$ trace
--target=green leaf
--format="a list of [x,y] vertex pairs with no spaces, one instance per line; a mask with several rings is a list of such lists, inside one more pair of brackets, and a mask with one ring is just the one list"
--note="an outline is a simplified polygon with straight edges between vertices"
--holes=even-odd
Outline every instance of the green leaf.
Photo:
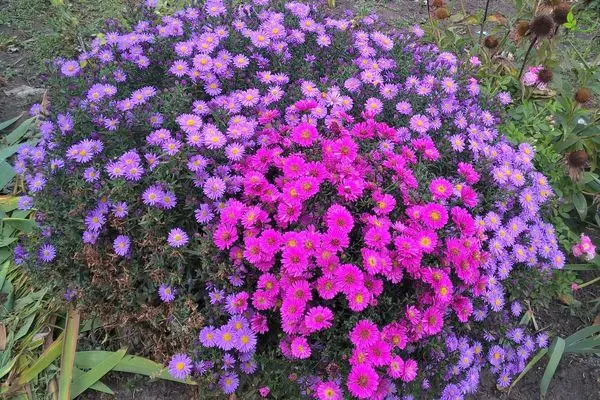
[[22,123],[13,131],[5,138],[8,145],[12,145],[17,143],[28,131],[35,119],[35,117],[31,117]]
[[566,270],[577,271],[598,270],[599,268],[598,266],[591,264],[568,264],[564,266],[565,271]]
[[[97,381],[92,385],[88,388],[90,389],[109,394],[114,395],[114,393],[110,387],[109,387],[100,381]],[[74,368],[74,379],[78,379],[79,378],[86,372],[78,368]]]
[[36,314],[31,314],[33,315],[28,316],[23,323],[20,328],[15,335],[14,341],[15,339],[15,341],[26,335],[29,331],[34,320],[36,316]]
[[0,211],[7,212],[9,212],[15,210],[18,206],[18,197],[16,196],[6,196],[8,197],[4,197],[0,198]]
[[514,387],[532,368],[545,356],[548,351],[548,349],[541,349],[530,361],[523,370],[518,377],[514,380],[509,389],[509,393]]
[[5,218],[1,221],[12,227],[26,233],[31,233],[38,227],[35,221],[31,219],[19,218],[10,218]]
[[588,207],[587,206],[587,202],[584,195],[583,194],[579,192],[575,192],[572,196],[572,200],[575,207],[582,221],[586,219]]
[[576,332],[565,339],[566,344],[568,349],[570,349],[572,345],[592,335],[596,334],[600,332],[600,325],[593,325],[595,326],[590,326],[582,329]]
[[9,163],[5,161],[4,161],[0,163],[0,190],[1,190],[16,176],[16,172],[15,171]]
[[1,131],[7,128],[16,122],[23,114],[21,112],[21,114],[13,118],[8,120],[1,123],[0,124],[0,131]]
[[122,349],[113,353],[89,371],[84,373],[80,378],[73,380],[72,387],[71,399],[75,398],[86,390],[99,380],[116,366],[125,355],[127,349]]
[[542,398],[545,398],[550,382],[554,375],[560,361],[564,353],[565,347],[565,340],[560,337],[556,337],[554,342],[549,351],[549,356],[550,358],[543,375],[542,379],[540,383],[540,393]]
[[2,162],[16,153],[22,144],[17,144],[11,146],[5,147],[0,149],[0,162]]
[[29,382],[35,378],[55,360],[60,356],[64,338],[64,334],[62,333],[43,353],[33,364],[22,372],[19,377],[18,384],[23,385]]
[[[193,385],[197,384],[190,379],[182,380],[172,377],[164,366],[160,364],[142,357],[127,355],[113,368],[114,371],[125,372],[144,375],[149,377],[173,381]],[[111,352],[101,351],[81,351],[76,353],[75,362],[79,368],[88,369],[93,367],[112,354]]]
[[8,273],[9,269],[10,261],[6,261],[0,268],[0,290],[2,289]]
[[0,378],[1,378],[10,372],[19,357],[15,357],[9,362],[0,367]]
[[58,385],[59,387],[59,400],[71,400],[71,389],[75,356],[80,322],[80,314],[78,310],[71,308],[67,315],[64,344],[62,350],[61,363],[61,367]]

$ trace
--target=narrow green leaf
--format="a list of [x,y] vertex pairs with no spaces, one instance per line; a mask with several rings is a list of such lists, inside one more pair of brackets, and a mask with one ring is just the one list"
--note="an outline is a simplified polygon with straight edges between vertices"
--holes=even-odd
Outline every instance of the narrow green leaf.
[[89,371],[84,373],[80,378],[74,379],[72,384],[71,399],[75,398],[86,390],[99,380],[116,366],[125,355],[127,349],[122,349],[113,353]]
[[554,342],[549,351],[549,360],[540,383],[540,393],[542,398],[545,398],[550,382],[554,375],[560,361],[564,353],[565,345],[565,340],[560,337],[556,337]]
[[10,226],[23,232],[27,233],[34,232],[32,231],[38,227],[34,220],[21,218],[14,218],[6,218],[2,219],[2,223],[3,222]]
[[564,270],[579,271],[595,270],[599,269],[599,267],[593,264],[568,264],[564,266]]
[[17,208],[18,204],[18,197],[16,196],[7,196],[5,197],[1,197],[0,200],[0,210],[5,212],[9,212],[14,210]]
[[25,370],[20,374],[18,382],[20,385],[24,385],[34,379],[38,374],[44,370],[55,360],[60,356],[63,342],[64,338],[64,334],[62,333],[42,354],[30,367]]
[[[100,381],[97,381],[92,385],[88,388],[90,389],[109,394],[114,395],[114,392],[106,385]],[[86,372],[78,368],[75,368],[73,372],[74,372],[74,380],[75,380],[82,376]]]
[[0,162],[4,161],[16,153],[22,144],[16,144],[11,146],[5,147],[0,149]]
[[71,400],[71,389],[75,356],[80,322],[80,314],[78,310],[71,308],[68,313],[65,331],[65,336],[61,359],[61,368],[58,385],[59,387],[59,393],[58,400]]
[[17,356],[16,356],[9,362],[0,367],[0,378],[4,377],[4,376],[10,372],[16,362],[19,357]]
[[9,269],[10,261],[7,260],[0,268],[0,290],[2,289],[7,275]]
[[588,209],[587,202],[584,195],[583,194],[579,192],[575,192],[572,196],[572,200],[575,207],[582,221],[586,219]]
[[0,190],[4,189],[4,188],[7,184],[11,182],[16,175],[15,171],[9,163],[5,161],[4,161],[0,163]]
[[[190,379],[182,380],[177,379],[171,376],[163,365],[142,357],[127,355],[112,369],[115,371],[133,373],[147,376],[154,378],[168,380],[193,385],[197,384]],[[101,351],[81,351],[76,354],[75,362],[78,367],[84,369],[92,368],[99,363],[112,354],[111,352]]]
[[26,335],[31,327],[36,316],[36,314],[31,314],[33,315],[28,316],[23,323],[15,335],[15,341]]
[[0,124],[0,131],[1,131],[7,128],[16,122],[23,114],[21,112],[21,114],[15,117],[1,123]]
[[8,135],[5,138],[8,145],[12,145],[17,143],[28,131],[35,119],[35,117],[31,117],[23,122]]
[[596,334],[600,332],[600,325],[593,325],[595,326],[590,326],[582,329],[576,332],[565,339],[566,345],[568,349],[574,344],[592,335]]
[[530,361],[523,370],[518,377],[514,380],[509,389],[509,393],[514,387],[541,359],[545,356],[548,351],[548,349],[541,349]]

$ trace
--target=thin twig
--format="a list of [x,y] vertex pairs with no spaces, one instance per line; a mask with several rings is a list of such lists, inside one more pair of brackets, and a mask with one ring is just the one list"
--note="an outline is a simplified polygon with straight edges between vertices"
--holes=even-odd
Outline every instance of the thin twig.
[[519,82],[520,81],[528,58],[531,51],[537,40],[537,36],[535,36],[526,52],[518,77]]
[[483,18],[481,24],[479,38],[479,45],[481,46],[482,39],[483,35],[484,27],[487,17],[490,0],[486,0],[486,4]]

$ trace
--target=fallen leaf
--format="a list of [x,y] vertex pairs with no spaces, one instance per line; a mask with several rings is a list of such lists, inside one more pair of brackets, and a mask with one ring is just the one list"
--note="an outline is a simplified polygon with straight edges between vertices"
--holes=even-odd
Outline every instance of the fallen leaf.
[[7,338],[6,329],[4,325],[5,324],[0,324],[0,351],[4,351],[6,348],[7,342]]
[[600,325],[600,314],[598,314],[595,318],[592,325],[596,326]]

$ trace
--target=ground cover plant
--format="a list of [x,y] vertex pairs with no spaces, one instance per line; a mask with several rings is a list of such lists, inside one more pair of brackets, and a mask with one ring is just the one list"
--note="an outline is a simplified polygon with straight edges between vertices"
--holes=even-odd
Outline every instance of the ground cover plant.
[[481,370],[491,369],[504,389],[524,368],[533,352],[548,345],[545,333],[534,336],[517,327],[524,306],[508,296],[504,282],[520,270],[550,271],[566,262],[543,208],[553,195],[547,179],[533,168],[534,147],[510,144],[497,130],[502,108],[512,101],[510,93],[483,94],[476,76],[479,66],[476,59],[461,59],[419,39],[425,33],[417,26],[406,32],[383,32],[373,15],[360,20],[320,19],[314,8],[298,3],[257,3],[233,8],[216,1],[160,18],[148,7],[146,18],[130,31],[117,26],[100,36],[78,60],[57,60],[58,77],[51,78],[57,93],[40,127],[41,143],[21,148],[14,167],[24,177],[32,197],[21,197],[22,209],[34,203],[42,235],[28,237],[16,250],[17,260],[45,281],[55,282],[68,301],[87,311],[97,311],[110,323],[123,326],[132,316],[156,328],[173,327],[170,372],[177,379],[192,375],[225,394],[260,386],[259,396],[309,396],[331,400],[342,396],[388,398],[415,395],[460,398],[477,390]]

